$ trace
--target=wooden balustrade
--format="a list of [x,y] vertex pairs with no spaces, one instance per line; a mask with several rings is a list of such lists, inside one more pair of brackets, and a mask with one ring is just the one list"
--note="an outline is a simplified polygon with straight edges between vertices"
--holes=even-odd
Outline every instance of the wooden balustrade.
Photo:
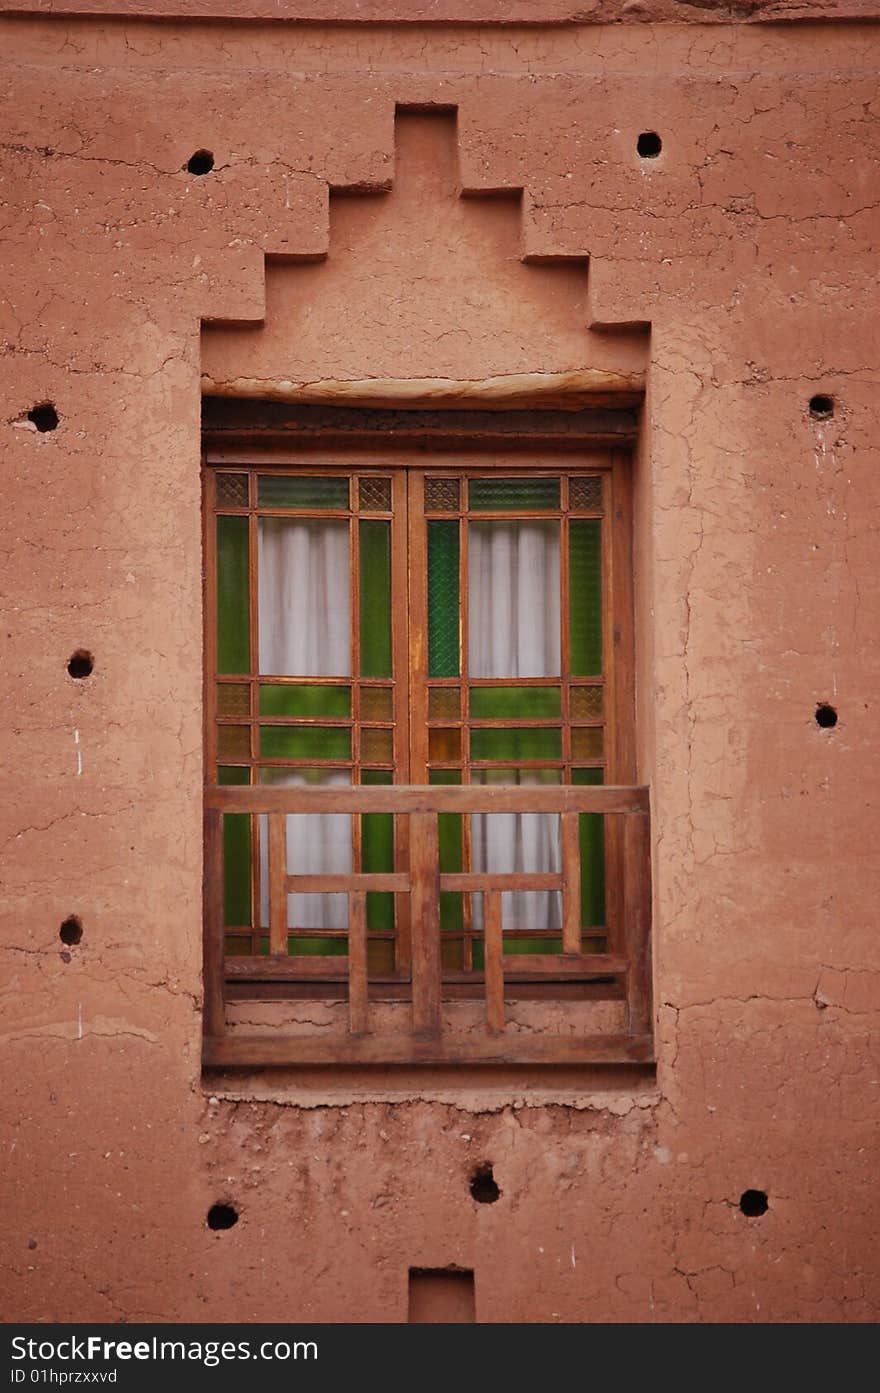
[[[213,787],[205,791],[204,979],[204,1064],[213,1067],[284,1065],[419,1064],[537,1064],[640,1063],[652,1061],[650,833],[648,791],[640,787],[564,786],[386,786],[331,787]],[[558,813],[561,826],[561,873],[440,872],[437,819],[439,813]],[[388,873],[288,874],[285,818],[292,813],[335,813],[353,815],[379,812],[408,818],[408,869]],[[348,1001],[348,1035],[244,1035],[226,1030],[226,978],[301,979],[335,979]],[[226,813],[266,814],[268,825],[269,957],[255,960],[224,958],[222,816]],[[613,1036],[506,1030],[505,983],[544,976],[550,981],[619,980],[625,989],[627,1029]],[[444,1029],[439,892],[456,891],[483,896],[485,1033],[480,1039],[453,1037]],[[584,812],[622,819],[622,952],[586,953],[581,949],[579,817]],[[411,1006],[410,1031],[391,1035],[374,1028],[367,960],[367,894],[371,890],[409,896],[410,953],[407,980]],[[329,959],[288,954],[288,895],[293,892],[344,893],[348,896],[348,954]],[[562,894],[562,953],[503,953],[502,894],[512,890],[559,890]]]

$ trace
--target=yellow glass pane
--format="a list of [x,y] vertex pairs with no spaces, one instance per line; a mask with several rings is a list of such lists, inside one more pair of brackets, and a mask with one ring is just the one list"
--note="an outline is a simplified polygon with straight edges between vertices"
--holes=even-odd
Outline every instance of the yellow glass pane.
[[217,711],[219,715],[230,716],[247,716],[249,712],[249,686],[245,684],[232,684],[222,683],[217,685]]
[[461,759],[461,730],[456,728],[440,728],[429,730],[429,759],[433,762],[439,762],[456,761]]
[[571,477],[569,481],[569,505],[572,510],[585,511],[602,511],[602,480],[600,475]]
[[221,725],[218,729],[218,753],[221,759],[246,759],[250,757],[250,728],[245,725]]
[[603,686],[572,687],[570,695],[571,709],[571,716],[577,719],[601,717],[603,710]]
[[428,702],[428,713],[430,719],[457,719],[460,715],[460,688],[430,688]]
[[598,759],[602,757],[603,751],[603,727],[598,727],[572,728],[572,758],[577,759]]
[[361,760],[370,763],[392,762],[393,758],[393,732],[389,729],[368,729],[361,729]]
[[393,697],[391,688],[367,687],[361,687],[360,694],[360,710],[361,718],[365,720],[390,720],[393,716]]

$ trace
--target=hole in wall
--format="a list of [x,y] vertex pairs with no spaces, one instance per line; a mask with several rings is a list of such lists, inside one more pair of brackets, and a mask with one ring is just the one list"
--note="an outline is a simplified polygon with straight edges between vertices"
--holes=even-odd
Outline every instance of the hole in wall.
[[834,400],[831,396],[824,394],[817,394],[812,396],[809,402],[809,411],[812,418],[819,420],[827,420],[834,416]]
[[742,1213],[748,1217],[760,1217],[768,1211],[768,1197],[765,1191],[753,1189],[747,1189],[740,1197],[739,1206]]
[[91,675],[94,665],[93,657],[87,650],[76,650],[70,658],[67,667],[68,674],[73,678],[83,679]]
[[818,703],[815,713],[815,720],[818,726],[824,729],[830,729],[837,725],[838,715],[836,709],[828,703]]
[[59,417],[53,402],[43,402],[35,405],[27,414],[27,418],[36,428],[38,432],[43,433],[54,431],[59,423]]
[[209,1210],[207,1216],[207,1227],[214,1231],[228,1230],[237,1224],[239,1215],[235,1207],[227,1203],[215,1203]]
[[198,176],[204,176],[214,169],[214,157],[211,151],[201,149],[194,152],[187,161],[186,168],[189,173]]
[[64,920],[59,929],[59,937],[66,946],[75,946],[81,942],[83,935],[83,929],[81,921],[77,916],[71,915]]
[[446,1269],[409,1269],[409,1300],[408,1323],[475,1323],[475,1291],[473,1271],[451,1267]]
[[662,152],[662,141],[659,135],[655,132],[650,131],[641,133],[638,137],[637,142],[637,152],[641,158],[656,158]]
[[469,1187],[472,1198],[478,1203],[494,1203],[500,1198],[501,1192],[499,1186],[495,1180],[491,1163],[485,1162],[480,1164],[472,1174]]

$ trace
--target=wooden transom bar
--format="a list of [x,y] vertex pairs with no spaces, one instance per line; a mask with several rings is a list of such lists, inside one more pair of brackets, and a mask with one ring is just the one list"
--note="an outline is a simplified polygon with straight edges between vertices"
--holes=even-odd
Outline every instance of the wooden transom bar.
[[[205,798],[204,1063],[209,1067],[380,1064],[394,1065],[437,1064],[510,1065],[646,1063],[652,1060],[650,832],[648,790],[641,787],[589,786],[388,785],[356,787],[208,787]],[[440,814],[552,813],[560,817],[562,861],[560,873],[440,872],[438,828]],[[407,823],[408,865],[393,872],[293,876],[287,872],[287,816],[291,814],[366,814],[390,813]],[[238,977],[268,982],[292,976],[335,981],[348,1006],[348,1035],[244,1035],[226,1028],[227,985]],[[259,959],[226,957],[223,894],[223,817],[227,814],[267,815],[268,825],[269,954]],[[597,1036],[509,1029],[504,994],[516,980],[550,971],[557,980],[585,983],[606,980],[621,986],[626,1002],[626,1033]],[[486,1014],[480,1038],[452,1039],[444,1026],[445,975],[441,965],[440,895],[447,890],[483,895],[485,957],[482,984]],[[615,820],[621,829],[622,871],[621,937],[618,952],[586,952],[582,942],[578,818],[586,812]],[[366,896],[371,891],[389,891],[409,897],[409,961],[393,975],[408,1003],[409,1033],[383,1036],[372,999],[374,981],[368,972]],[[344,893],[348,900],[347,954],[330,958],[297,957],[288,953],[287,897],[292,892]],[[505,953],[501,898],[505,890],[560,890],[562,894],[562,952],[557,954]],[[560,1001],[547,1021],[564,1018],[568,1002]]]

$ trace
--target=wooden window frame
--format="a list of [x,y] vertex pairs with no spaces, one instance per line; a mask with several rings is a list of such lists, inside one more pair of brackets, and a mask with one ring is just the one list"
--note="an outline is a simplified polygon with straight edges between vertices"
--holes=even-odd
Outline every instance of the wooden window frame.
[[[458,440],[452,450],[434,442],[429,451],[387,441],[331,443],[314,442],[296,449],[255,441],[244,448],[218,448],[210,443],[204,456],[205,636],[205,759],[210,783],[217,769],[216,568],[213,496],[217,472],[283,473],[310,472],[327,475],[390,474],[392,481],[392,556],[406,555],[410,608],[423,615],[427,577],[424,512],[413,498],[428,474],[550,474],[565,479],[569,473],[600,473],[603,479],[602,554],[603,623],[602,628],[606,744],[605,783],[632,785],[636,777],[635,734],[631,452],[627,444],[577,440],[545,445],[525,439],[490,449]],[[406,620],[399,592],[392,608],[395,675],[391,682],[376,678],[374,685],[391,685],[394,692],[394,782],[427,783],[427,722],[409,724],[409,707],[427,712],[426,642]],[[619,951],[623,945],[622,902],[623,837],[617,818],[606,819],[606,922],[609,952]],[[333,997],[339,985],[310,974],[301,980],[232,979],[235,995]],[[611,982],[571,982],[546,971],[516,984],[512,994],[536,998],[615,994]],[[371,994],[397,999],[409,965],[408,896],[398,893],[396,899],[396,980],[371,975]],[[251,671],[247,678],[254,694],[258,678],[255,520],[253,482],[249,486]],[[482,973],[444,974],[444,997],[481,995]],[[396,855],[405,858],[408,819],[400,818],[395,832]],[[357,720],[357,692],[371,681],[354,675],[348,680],[353,696],[352,720]],[[255,725],[257,706],[250,696],[251,764],[256,762]],[[460,590],[460,605],[466,613],[466,555],[461,563],[465,581]],[[410,701],[403,699],[402,672],[411,686]],[[392,586],[399,585],[400,561],[392,565]],[[562,725],[569,740],[571,727],[564,704]],[[352,626],[357,628],[357,604],[352,604]],[[352,557],[357,586],[356,539]],[[457,682],[465,690],[469,680],[464,674]],[[534,515],[545,519],[557,515],[543,511]],[[562,781],[571,768],[570,750]],[[570,674],[561,683],[563,689],[573,681]],[[255,915],[253,933],[261,932]],[[357,535],[355,514],[350,525]],[[254,858],[260,856],[254,837]]]

